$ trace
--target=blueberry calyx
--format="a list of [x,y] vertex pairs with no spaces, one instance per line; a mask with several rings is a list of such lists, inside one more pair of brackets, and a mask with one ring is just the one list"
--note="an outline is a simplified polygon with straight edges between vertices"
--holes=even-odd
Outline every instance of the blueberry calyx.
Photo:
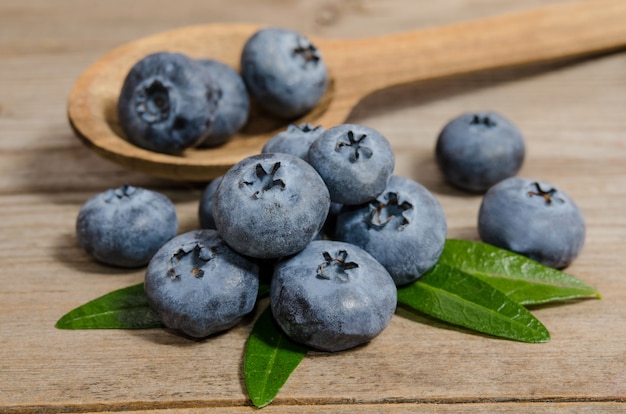
[[556,188],[551,188],[548,190],[543,190],[538,182],[534,182],[530,185],[535,187],[535,191],[528,191],[528,196],[530,197],[537,196],[541,197],[545,200],[545,204],[549,206],[552,205],[554,199],[564,204],[564,200],[554,196],[557,192]]
[[125,184],[118,188],[107,190],[104,198],[105,202],[110,202],[114,199],[131,198],[138,188],[129,185]]
[[470,122],[470,125],[480,125],[484,126],[488,128],[492,128],[497,126],[497,123],[492,118],[487,115],[481,117],[481,116],[477,114],[472,117],[472,118]]
[[273,188],[279,188],[283,191],[286,187],[285,182],[281,179],[274,179],[275,174],[281,167],[281,162],[275,162],[271,169],[268,173],[263,166],[259,162],[255,167],[255,175],[256,179],[252,181],[244,181],[243,183],[253,191],[252,197],[259,200],[265,192]]
[[305,39],[300,37],[298,40],[298,46],[293,49],[293,56],[300,56],[304,61],[304,66],[306,69],[307,64],[311,63],[315,65],[321,60],[320,56],[318,51],[316,47]]
[[157,123],[165,120],[170,116],[171,106],[170,94],[168,87],[158,80],[153,80],[148,82],[140,87],[135,96],[135,108],[139,117],[148,123]]
[[348,270],[357,268],[358,264],[355,262],[348,262],[347,259],[348,254],[346,250],[339,250],[334,258],[329,252],[322,252],[325,261],[318,266],[317,273],[317,277],[321,279],[332,280],[337,280],[341,282],[347,282],[349,278]]
[[180,247],[177,252],[172,255],[170,261],[172,267],[165,274],[173,280],[179,280],[184,274],[189,273],[196,278],[201,278],[204,276],[204,272],[201,268],[215,256],[214,252],[209,248],[197,242],[191,242]]
[[404,212],[413,208],[412,204],[406,201],[400,204],[399,201],[397,192],[389,192],[384,195],[386,202],[377,200],[372,201],[370,204],[370,216],[369,225],[376,230],[380,230],[382,229],[395,218],[397,218],[396,222],[400,222],[396,230],[399,231],[403,231],[409,223],[409,220],[404,216]]
[[207,93],[207,99],[210,100],[214,99],[219,102],[223,99],[224,95],[224,92],[222,88],[218,85],[214,85],[214,89],[215,89],[213,92],[209,91]]
[[363,145],[362,142],[367,138],[367,134],[360,134],[357,139],[353,131],[349,130],[346,134],[339,139],[336,146],[335,151],[339,152],[346,149],[349,151],[349,161],[354,164],[362,158],[368,159],[372,157],[373,151],[369,148]]
[[305,123],[298,125],[294,124],[290,124],[287,128],[288,133],[289,132],[293,132],[300,131],[306,133],[315,132],[321,129],[323,127],[320,125],[313,127],[313,125],[309,123]]

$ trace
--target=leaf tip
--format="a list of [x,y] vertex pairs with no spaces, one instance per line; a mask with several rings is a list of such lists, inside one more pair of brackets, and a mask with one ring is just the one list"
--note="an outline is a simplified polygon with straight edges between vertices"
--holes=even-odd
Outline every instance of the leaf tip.
[[268,400],[267,399],[263,399],[251,398],[251,400],[254,406],[259,409],[263,408],[269,405],[273,400],[273,398]]
[[67,315],[65,315],[59,319],[54,325],[56,329],[61,329],[66,330],[71,328],[70,325],[67,320]]
[[548,343],[551,341],[551,336],[548,330],[542,325],[540,325],[544,328],[537,331],[535,336],[531,337],[521,338],[508,338],[528,343],[533,343],[537,344]]

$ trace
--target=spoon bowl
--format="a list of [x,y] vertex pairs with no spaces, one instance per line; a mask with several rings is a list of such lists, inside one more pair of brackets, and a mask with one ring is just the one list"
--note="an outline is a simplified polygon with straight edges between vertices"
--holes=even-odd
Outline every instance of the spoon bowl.
[[119,124],[116,109],[118,96],[127,73],[134,64],[149,53],[164,51],[181,52],[195,58],[213,58],[238,69],[241,50],[250,36],[263,26],[252,24],[214,24],[186,27],[149,36],[118,47],[96,61],[78,78],[70,94],[68,105],[69,122],[77,136],[98,154],[127,168],[163,178],[192,181],[208,181],[224,173],[233,165],[245,157],[259,153],[267,139],[284,129],[288,124],[307,122],[327,128],[345,122],[355,104],[374,91],[401,84],[488,69],[574,57],[619,49],[626,45],[626,2],[622,0],[597,0],[561,4],[468,22],[376,37],[355,39],[328,39],[308,36],[319,50],[328,67],[330,80],[328,90],[316,107],[301,118],[288,121],[276,119],[265,114],[253,104],[248,122],[236,136],[220,147],[188,149],[180,155],[161,154],[137,147],[126,140]]

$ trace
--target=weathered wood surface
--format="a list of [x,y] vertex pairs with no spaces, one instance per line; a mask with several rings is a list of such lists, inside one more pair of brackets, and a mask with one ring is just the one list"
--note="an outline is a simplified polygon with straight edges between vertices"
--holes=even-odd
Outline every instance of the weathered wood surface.
[[[343,1],[132,1],[25,0],[0,3],[0,279],[0,412],[73,412],[153,410],[157,412],[251,412],[242,381],[242,353],[252,318],[226,334],[201,342],[193,342],[162,330],[130,331],[59,331],[53,325],[60,316],[91,298],[142,281],[142,270],[117,270],[94,263],[77,246],[73,228],[79,208],[90,195],[126,183],[161,190],[174,200],[183,231],[198,227],[196,213],[202,185],[161,180],[124,169],[95,155],[73,135],[66,118],[67,97],[75,80],[87,66],[114,47],[140,37],[186,25],[233,21],[281,25],[319,36],[346,38],[388,33],[471,19],[560,1],[443,0]],[[466,75],[390,89],[368,97],[353,110],[349,121],[365,123],[388,135],[397,154],[397,174],[412,176],[434,192],[447,214],[451,237],[477,238],[476,219],[480,198],[452,190],[443,183],[432,158],[436,135],[446,121],[464,110],[494,108],[512,119],[526,135],[528,154],[521,175],[549,181],[564,189],[578,202],[587,217],[588,237],[582,256],[567,271],[596,286],[604,298],[532,309],[553,335],[550,344],[529,345],[477,335],[400,311],[380,337],[366,346],[339,354],[311,353],[295,371],[267,413],[350,412],[618,412],[626,410],[626,281],[623,245],[626,240],[626,51],[589,59]]]

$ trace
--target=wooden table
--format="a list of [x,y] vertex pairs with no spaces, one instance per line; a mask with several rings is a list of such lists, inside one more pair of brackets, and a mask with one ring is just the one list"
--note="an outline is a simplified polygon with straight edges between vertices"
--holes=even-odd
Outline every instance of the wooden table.
[[[107,411],[252,412],[242,381],[242,355],[252,318],[225,334],[197,343],[160,329],[135,331],[64,331],[53,328],[58,318],[71,309],[105,293],[143,281],[143,270],[117,270],[95,263],[78,247],[73,227],[79,209],[89,196],[124,183],[160,190],[174,200],[183,232],[198,227],[197,208],[203,185],[162,180],[126,170],[92,153],[73,135],[66,118],[67,97],[74,81],[96,58],[124,42],[168,29],[217,21],[242,21],[286,26],[319,36],[351,37],[380,34],[465,20],[566,0],[531,0],[524,2],[489,0],[298,1],[276,0],[226,2],[206,0],[149,1],[7,0],[0,2],[0,248],[0,412],[76,412]],[[626,233],[626,54],[621,52],[588,59],[494,71],[420,83],[373,94],[354,109],[349,121],[370,125],[388,136],[397,154],[397,173],[415,178],[431,189],[441,202],[448,218],[450,237],[477,239],[476,220],[480,197],[463,194],[444,185],[432,158],[435,139],[444,123],[461,112],[474,109],[496,109],[514,121],[525,134],[528,155],[520,175],[549,181],[567,191],[587,215],[588,234],[584,251],[568,272],[595,286],[603,295],[603,300],[586,300],[531,309],[552,333],[551,343],[532,345],[478,335],[400,310],[384,333],[363,348],[336,354],[310,353],[293,374],[273,404],[263,410],[268,413],[403,412],[626,412],[626,278],[624,274]]]

